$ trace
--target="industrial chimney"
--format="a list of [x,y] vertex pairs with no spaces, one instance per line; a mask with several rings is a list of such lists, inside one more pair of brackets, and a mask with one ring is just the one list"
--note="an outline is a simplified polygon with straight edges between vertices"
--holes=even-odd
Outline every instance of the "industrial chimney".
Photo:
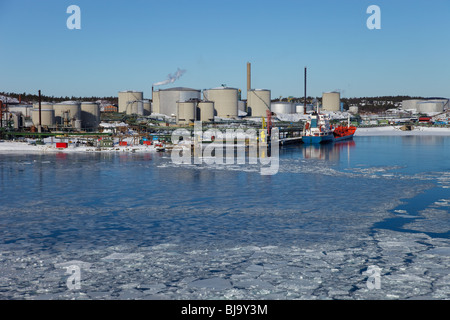
[[247,92],[251,91],[251,64],[249,61],[247,64]]

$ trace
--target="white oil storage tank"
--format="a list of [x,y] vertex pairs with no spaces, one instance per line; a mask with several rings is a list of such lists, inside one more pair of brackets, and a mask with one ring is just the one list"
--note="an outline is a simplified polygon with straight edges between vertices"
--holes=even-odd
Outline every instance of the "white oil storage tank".
[[94,102],[82,102],[81,105],[81,125],[83,128],[90,129],[97,128],[100,122],[100,107],[98,103]]
[[[144,101],[142,100],[138,101],[135,102],[137,103],[133,103],[131,110],[131,114],[139,115],[141,116],[144,115]],[[127,110],[127,114],[130,114],[129,111]]]
[[177,102],[183,102],[193,100],[201,100],[201,90],[194,89],[190,88],[180,87],[175,87],[173,88],[163,89],[158,91],[159,105],[155,108],[159,109],[159,113],[169,116],[177,115]]
[[443,101],[429,100],[427,101],[423,101],[418,103],[417,106],[417,111],[420,113],[430,114],[433,113],[442,113],[444,110],[444,103]]
[[186,102],[177,102],[177,124],[187,124],[192,123],[195,121],[196,117],[196,108],[197,102],[193,101],[190,101]]
[[143,92],[139,91],[135,91],[130,90],[126,91],[123,91],[119,92],[118,97],[118,112],[124,113],[131,114],[132,112],[133,107],[137,109],[137,101],[142,101],[143,99]]
[[159,114],[160,114],[160,110],[159,95],[159,91],[153,91],[152,94],[152,102],[151,109],[152,113]]
[[418,105],[419,103],[424,101],[425,100],[415,99],[411,99],[407,100],[403,100],[402,103],[402,109],[405,110],[409,110],[418,111]]
[[238,103],[238,110],[243,112],[247,112],[246,109],[246,101],[239,100]]
[[[47,102],[41,102],[41,109],[45,109],[50,110],[48,109],[53,109],[53,103]],[[33,103],[33,109],[39,109],[39,103],[37,102],[35,103]]]
[[[44,126],[50,127],[54,127],[55,123],[55,111],[52,109],[43,109],[41,103],[41,125]],[[31,118],[34,126],[38,126],[39,124],[39,109],[33,109],[31,112]]]
[[53,105],[53,108],[55,112],[55,120],[56,124],[61,125],[68,125],[77,120],[81,120],[81,106],[80,102],[70,101],[58,103]]
[[247,111],[251,117],[266,117],[268,109],[269,111],[271,107],[271,91],[264,89],[254,89],[247,92],[248,95],[247,100]]
[[214,120],[214,102],[210,101],[202,101],[198,103],[197,110],[197,115],[196,119],[203,122],[213,122]]
[[143,105],[144,111],[143,115],[145,115],[146,116],[151,114],[151,104],[150,100],[143,100]]
[[339,111],[341,110],[340,99],[340,92],[324,92],[322,96],[322,108],[323,110],[332,111]]
[[278,114],[290,114],[295,113],[294,110],[295,112],[294,108],[295,108],[293,103],[289,102],[277,101],[279,102],[272,102],[271,105],[271,112]]
[[205,100],[214,102],[215,114],[219,117],[230,118],[238,116],[238,96],[239,90],[235,88],[225,87],[220,87],[204,90],[203,94]]

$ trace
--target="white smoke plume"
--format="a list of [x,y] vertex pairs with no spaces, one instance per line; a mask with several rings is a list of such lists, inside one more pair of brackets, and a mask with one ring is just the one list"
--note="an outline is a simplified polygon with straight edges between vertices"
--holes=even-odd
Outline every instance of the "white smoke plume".
[[181,77],[186,71],[187,70],[182,70],[178,68],[176,72],[173,74],[169,74],[167,79],[163,81],[159,82],[153,84],[153,86],[158,86],[165,85],[171,83],[173,83]]

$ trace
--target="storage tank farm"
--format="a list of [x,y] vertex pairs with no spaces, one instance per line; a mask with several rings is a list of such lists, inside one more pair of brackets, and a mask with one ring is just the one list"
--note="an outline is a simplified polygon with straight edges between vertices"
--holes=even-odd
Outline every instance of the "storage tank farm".
[[341,110],[340,97],[340,93],[338,92],[324,92],[322,96],[322,109],[328,111],[339,111]]
[[246,93],[248,94],[247,101],[247,110],[251,117],[264,117],[267,115],[267,111],[271,109],[271,91],[266,89],[252,89]]
[[449,103],[449,99],[427,99],[429,100],[421,99],[410,99],[402,101],[402,109],[416,113],[439,113],[444,112],[445,108],[448,108]]
[[227,118],[234,118],[238,117],[238,96],[239,90],[235,88],[227,87],[219,87],[215,88],[209,89],[203,91],[204,101],[212,101],[214,104],[215,113],[218,117]]

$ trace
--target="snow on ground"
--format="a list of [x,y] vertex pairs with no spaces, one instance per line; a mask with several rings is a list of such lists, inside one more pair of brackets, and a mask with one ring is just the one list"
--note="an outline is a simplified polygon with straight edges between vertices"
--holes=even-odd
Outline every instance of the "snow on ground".
[[403,126],[385,126],[381,127],[358,128],[356,131],[355,136],[400,136],[423,135],[429,135],[450,136],[450,128],[425,127],[415,127],[410,131],[404,131],[400,129]]
[[156,152],[157,150],[153,145],[149,146],[145,145],[123,146],[117,146],[110,148],[103,148],[99,149],[95,147],[80,146],[76,147],[73,145],[69,145],[69,147],[64,149],[56,148],[55,144],[50,143],[43,145],[36,145],[30,144],[26,142],[18,142],[0,141],[0,152],[62,152],[66,153],[83,152]]

